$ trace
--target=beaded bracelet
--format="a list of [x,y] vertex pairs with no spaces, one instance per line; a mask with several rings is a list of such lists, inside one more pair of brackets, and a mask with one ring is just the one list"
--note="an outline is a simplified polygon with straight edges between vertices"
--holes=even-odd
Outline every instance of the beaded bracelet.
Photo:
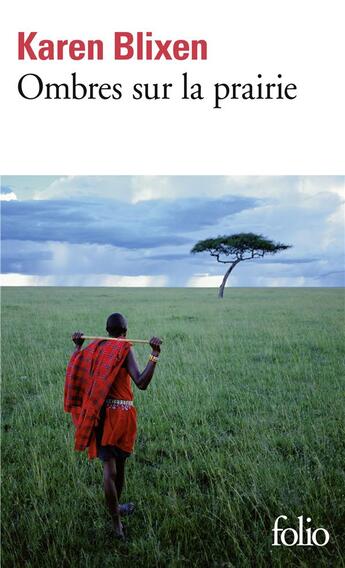
[[156,363],[159,361],[159,357],[157,357],[151,354],[149,358],[149,361],[153,361],[151,362]]

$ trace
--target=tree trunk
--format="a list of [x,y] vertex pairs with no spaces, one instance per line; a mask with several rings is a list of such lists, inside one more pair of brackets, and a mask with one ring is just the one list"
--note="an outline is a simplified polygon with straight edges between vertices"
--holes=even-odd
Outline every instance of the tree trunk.
[[218,298],[223,298],[225,286],[228,278],[230,274],[234,268],[240,261],[241,260],[236,260],[231,264],[229,268],[226,272],[224,276],[220,287],[219,288],[218,294]]

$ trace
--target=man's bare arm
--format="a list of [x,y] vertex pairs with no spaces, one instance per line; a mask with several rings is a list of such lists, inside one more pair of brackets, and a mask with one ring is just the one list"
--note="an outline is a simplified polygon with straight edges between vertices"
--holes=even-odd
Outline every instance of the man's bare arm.
[[[145,368],[141,374],[132,349],[129,350],[126,361],[126,367],[129,374],[135,383],[138,388],[142,390],[146,390],[153,376],[155,369],[156,364],[153,360],[149,360]],[[150,341],[150,345],[152,349],[151,355],[154,357],[158,357],[160,353],[161,340],[157,337],[153,337]]]

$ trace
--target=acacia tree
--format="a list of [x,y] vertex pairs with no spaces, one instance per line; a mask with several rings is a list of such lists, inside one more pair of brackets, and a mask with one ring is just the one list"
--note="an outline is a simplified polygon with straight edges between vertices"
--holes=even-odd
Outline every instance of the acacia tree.
[[199,241],[196,243],[191,251],[192,254],[203,252],[207,252],[212,256],[216,258],[217,262],[230,265],[224,276],[218,292],[218,297],[223,299],[225,285],[230,274],[237,264],[243,261],[250,260],[263,257],[267,254],[274,254],[287,249],[291,246],[270,240],[263,236],[252,233],[240,233],[227,236],[220,236]]

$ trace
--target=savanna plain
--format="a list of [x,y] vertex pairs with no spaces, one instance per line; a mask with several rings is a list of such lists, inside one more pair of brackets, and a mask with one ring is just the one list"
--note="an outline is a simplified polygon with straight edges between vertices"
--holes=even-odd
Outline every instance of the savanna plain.
[[[219,300],[214,289],[37,288],[3,288],[2,293],[2,563],[4,567],[154,567],[345,566],[344,387],[344,292],[340,289],[226,289],[224,300]],[[63,390],[66,365],[73,349],[70,334],[79,329],[87,334],[104,335],[106,316],[115,311],[120,311],[129,319],[129,337],[146,339],[155,334],[163,338],[163,348],[154,378],[147,391],[134,390],[138,417],[138,435],[135,451],[127,463],[127,477],[123,500],[136,503],[136,513],[124,521],[128,539],[122,543],[111,538],[110,521],[103,501],[102,464],[73,449],[73,429],[70,416],[63,413]],[[310,546],[272,547],[274,521],[280,514],[288,517],[280,526],[298,528],[298,516],[311,517],[311,528],[325,527],[330,533],[330,542],[324,547]],[[148,359],[149,346],[134,346],[141,369]]]

